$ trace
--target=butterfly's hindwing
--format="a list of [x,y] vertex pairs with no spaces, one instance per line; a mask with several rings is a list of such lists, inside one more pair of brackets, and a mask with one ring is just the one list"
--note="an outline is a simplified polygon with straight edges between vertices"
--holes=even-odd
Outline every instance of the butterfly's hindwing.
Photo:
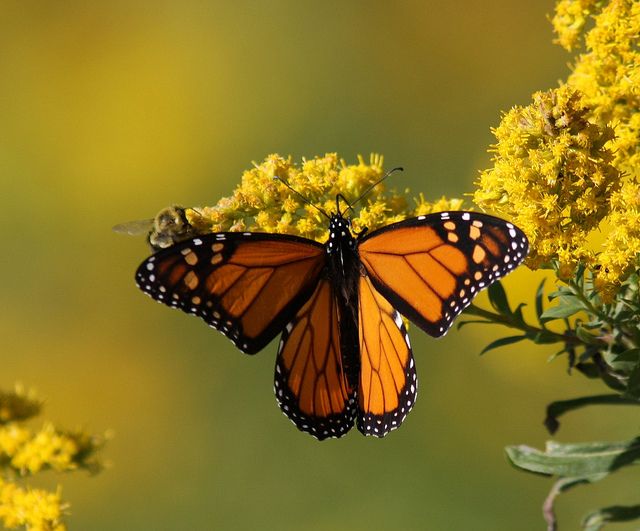
[[359,325],[361,367],[358,394],[358,411],[357,422],[358,428],[363,434],[383,437],[389,432],[399,427],[414,404],[417,396],[417,376],[408,334],[400,315],[383,296],[378,293],[367,276],[362,276],[360,280],[360,294]]
[[277,354],[274,388],[277,400],[284,414],[301,430],[309,433],[320,440],[331,437],[340,437],[349,431],[353,425],[355,416],[355,393],[350,385],[343,366],[343,356],[357,356],[357,353],[342,353],[339,330],[340,308],[329,282],[324,278],[309,299],[283,331]]
[[525,235],[518,228],[501,219],[479,213],[451,211],[422,216],[386,226],[363,237],[358,248],[361,260],[375,287],[396,309],[431,335],[437,337],[446,333],[453,320],[471,301],[478,292],[515,268],[527,255],[528,243]]
[[136,280],[142,290],[156,300],[170,306],[198,316],[230,338],[238,348],[247,353],[254,353],[260,350],[280,332],[314,290],[326,261],[324,248],[315,242],[291,236],[257,233],[213,233],[181,242],[150,257],[137,269]]

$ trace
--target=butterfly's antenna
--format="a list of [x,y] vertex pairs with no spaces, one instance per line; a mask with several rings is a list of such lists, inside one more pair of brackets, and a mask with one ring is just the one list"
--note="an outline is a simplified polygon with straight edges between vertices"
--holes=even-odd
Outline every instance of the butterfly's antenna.
[[340,215],[344,214],[340,211],[339,203],[340,199],[347,205],[347,210],[351,210],[354,211],[353,207],[352,206],[347,200],[344,196],[343,194],[337,194],[336,197],[336,207],[338,211]]
[[287,181],[280,177],[274,174],[274,179],[279,181],[287,187],[291,191],[295,194],[306,204],[316,209],[317,210],[328,219],[332,218],[322,209],[310,201],[306,198],[299,192],[292,187]]
[[402,167],[395,167],[387,172],[379,179],[368,187],[351,205],[349,205],[351,209],[360,201],[367,195],[379,184],[383,181],[393,173],[397,171],[404,171]]

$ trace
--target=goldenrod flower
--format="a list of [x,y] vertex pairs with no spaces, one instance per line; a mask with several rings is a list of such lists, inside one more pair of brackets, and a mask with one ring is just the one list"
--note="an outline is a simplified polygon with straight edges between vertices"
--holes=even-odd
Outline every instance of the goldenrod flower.
[[0,479],[0,519],[5,529],[13,529],[25,527],[29,530],[36,531],[63,531],[67,529],[61,520],[69,505],[62,501],[60,488],[55,492],[49,492],[41,489],[21,488],[11,482],[6,482]]
[[552,19],[552,23],[557,36],[555,42],[559,44],[569,51],[581,45],[580,39],[584,30],[585,26],[593,13],[601,7],[604,2],[603,0],[561,0],[556,4],[555,13]]
[[[368,165],[360,155],[357,164],[349,165],[334,152],[323,156],[303,160],[301,165],[295,164],[291,157],[285,158],[276,154],[270,155],[251,169],[244,172],[240,184],[230,197],[221,198],[214,206],[185,209],[188,221],[200,233],[223,231],[248,231],[271,232],[296,235],[324,242],[328,236],[328,225],[324,216],[312,204],[328,213],[336,211],[336,195],[341,194],[350,203],[355,202],[364,192],[384,175],[382,155],[371,154]],[[367,227],[372,230],[381,226],[413,216],[450,209],[461,209],[462,201],[457,199],[447,200],[443,198],[435,203],[428,203],[421,194],[414,209],[408,207],[406,193],[387,192],[384,183],[380,183],[362,199],[356,212],[350,214],[355,232]],[[276,176],[287,182],[299,195],[294,193],[274,177]],[[348,205],[340,204],[341,209],[346,209]],[[304,202],[303,196],[311,205]]]
[[14,470],[22,474],[33,474],[45,469],[52,469],[58,471],[69,471],[79,468],[83,468],[95,471],[101,467],[93,455],[103,443],[102,439],[90,436],[82,432],[67,433],[56,430],[52,424],[47,423],[38,431],[34,433],[29,429],[14,423],[0,427],[0,460],[8,462]]
[[[586,52],[577,56],[571,74],[567,80],[567,84],[581,92],[584,104],[591,110],[588,119],[602,126],[610,123],[615,129],[616,137],[609,147],[614,155],[612,163],[625,174],[637,177],[640,173],[640,88],[640,3],[636,0],[611,0],[607,2],[580,2],[588,4],[588,12],[593,20],[593,26],[584,37]],[[568,2],[560,2],[559,8]]]
[[22,478],[46,470],[65,472],[83,468],[91,472],[96,472],[101,469],[101,464],[96,457],[96,453],[104,443],[105,438],[92,436],[80,430],[71,432],[58,430],[50,423],[46,423],[39,431],[34,431],[24,425],[23,421],[39,413],[41,402],[31,393],[26,393],[21,387],[17,387],[15,392],[9,393],[0,391],[0,461],[3,473],[0,477],[0,521],[6,529],[24,528],[35,531],[62,531],[66,528],[62,521],[63,514],[69,505],[62,502],[60,487],[54,492],[20,486],[16,483]]
[[[640,169],[640,3],[634,0],[560,0],[557,5],[553,23],[560,44],[569,50],[583,45],[585,52],[578,55],[566,84],[554,90],[535,94],[531,106],[513,108],[494,131],[497,141],[494,167],[482,173],[474,198],[479,205],[511,217],[529,236],[532,249],[526,264],[534,268],[555,263],[562,278],[568,278],[579,263],[587,265],[596,277],[596,284],[606,300],[610,300],[617,288],[638,265],[640,238],[638,226],[638,195]],[[593,244],[604,236],[604,244]]]
[[607,219],[610,230],[604,245],[604,250],[598,258],[599,268],[595,284],[601,289],[609,293],[619,284],[620,280],[626,278],[630,272],[640,267],[636,257],[640,256],[640,184],[633,182],[626,182],[620,191],[613,194],[610,201],[611,211]]
[[[14,451],[11,461],[12,466],[24,473],[27,471],[32,474],[38,472],[46,466],[58,471],[70,470],[76,468],[74,457],[79,451],[73,439],[57,432],[52,424],[47,423],[40,431],[34,434],[28,433],[28,439],[24,438],[24,430],[12,430],[13,426],[8,430],[12,433],[19,432],[19,445],[13,449]],[[0,430],[0,441],[7,439],[7,435]]]
[[589,235],[609,212],[609,199],[621,187],[620,172],[611,164],[612,154],[605,146],[613,137],[613,130],[590,122],[586,119],[587,111],[578,92],[565,85],[557,90],[533,94],[533,103],[526,107],[516,107],[506,114],[498,128],[493,131],[498,141],[495,147],[494,167],[482,172],[473,198],[480,207],[493,210],[513,220],[529,237],[531,249],[527,264],[535,269],[558,259],[562,271],[570,273],[579,261],[594,262],[595,253],[586,243]]

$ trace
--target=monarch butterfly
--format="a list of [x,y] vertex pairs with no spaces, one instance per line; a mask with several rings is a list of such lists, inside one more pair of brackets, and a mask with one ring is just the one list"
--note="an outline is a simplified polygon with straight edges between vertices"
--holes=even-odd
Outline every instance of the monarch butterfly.
[[352,233],[350,220],[340,211],[339,195],[335,212],[329,216],[329,238],[325,244],[292,235],[245,232],[211,233],[184,240],[151,256],[141,264],[136,273],[137,286],[157,301],[198,316],[228,337],[243,352],[254,355],[281,333],[276,359],[274,391],[281,410],[300,429],[321,440],[346,434],[355,423],[362,434],[381,437],[400,426],[416,400],[418,385],[412,350],[400,313],[435,338],[445,334],[454,319],[479,291],[515,268],[528,254],[528,240],[522,231],[507,221],[476,212],[450,211],[415,217],[369,232]]

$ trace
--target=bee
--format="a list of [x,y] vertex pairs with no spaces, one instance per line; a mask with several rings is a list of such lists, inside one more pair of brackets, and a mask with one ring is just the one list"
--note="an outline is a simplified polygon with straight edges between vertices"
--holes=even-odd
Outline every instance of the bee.
[[146,234],[148,243],[154,251],[158,251],[170,247],[176,243],[196,236],[201,233],[189,222],[185,211],[198,212],[192,209],[188,209],[175,205],[163,209],[152,219],[137,220],[115,225],[112,229],[116,232],[135,236]]

